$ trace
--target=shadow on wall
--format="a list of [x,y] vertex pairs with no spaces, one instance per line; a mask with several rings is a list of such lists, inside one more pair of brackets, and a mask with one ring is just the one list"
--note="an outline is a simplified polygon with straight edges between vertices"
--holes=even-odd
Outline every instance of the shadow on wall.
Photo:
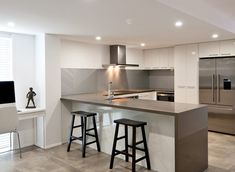
[[67,95],[83,93],[93,93],[99,91],[103,91],[107,90],[108,82],[112,81],[112,89],[144,89],[149,88],[149,78],[148,73],[147,71],[135,70],[125,70],[116,68],[102,69],[80,69],[62,68],[61,71],[61,86],[62,90],[61,94],[63,95]]

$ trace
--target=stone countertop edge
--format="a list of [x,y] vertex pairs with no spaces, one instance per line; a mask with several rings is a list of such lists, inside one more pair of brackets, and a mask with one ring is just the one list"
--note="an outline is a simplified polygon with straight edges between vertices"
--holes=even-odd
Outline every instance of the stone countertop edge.
[[75,95],[71,95],[63,96],[62,95],[61,100],[73,101],[88,104],[113,107],[114,108],[118,108],[130,110],[146,112],[151,113],[156,113],[173,116],[176,116],[182,113],[193,110],[203,108],[207,108],[207,106],[206,105],[188,104],[183,103],[167,102],[151,100],[130,99],[126,99],[125,101],[119,101],[121,102],[116,101],[112,101],[105,99],[106,97],[101,94],[77,94]]

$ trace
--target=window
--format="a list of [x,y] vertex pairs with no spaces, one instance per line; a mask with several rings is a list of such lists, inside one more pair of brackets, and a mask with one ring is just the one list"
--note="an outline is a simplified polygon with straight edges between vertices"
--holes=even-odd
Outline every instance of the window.
[[[0,37],[0,81],[8,81],[13,79],[12,74],[12,39],[7,37]],[[9,133],[5,133],[7,134],[1,134],[0,137],[0,152],[4,152],[10,150],[12,143],[11,134]]]

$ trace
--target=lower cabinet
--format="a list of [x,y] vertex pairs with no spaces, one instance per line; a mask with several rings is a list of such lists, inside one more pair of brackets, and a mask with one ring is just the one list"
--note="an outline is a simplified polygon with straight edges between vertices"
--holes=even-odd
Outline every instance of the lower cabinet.
[[156,91],[151,91],[153,92],[149,92],[139,93],[138,95],[138,99],[149,100],[156,100],[157,96],[156,93],[157,95]]

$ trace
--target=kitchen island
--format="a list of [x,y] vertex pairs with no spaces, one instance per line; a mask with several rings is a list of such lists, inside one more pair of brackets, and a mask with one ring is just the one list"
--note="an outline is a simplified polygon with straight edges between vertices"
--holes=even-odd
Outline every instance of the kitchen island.
[[[128,118],[147,122],[146,131],[148,145],[150,154],[150,158],[152,169],[161,172],[202,172],[208,168],[208,154],[207,117],[207,107],[203,105],[198,105],[157,101],[149,100],[129,99],[125,98],[119,99],[107,100],[103,94],[98,93],[96,94],[84,94],[65,96],[61,98],[62,101],[63,141],[66,142],[69,135],[69,131],[71,118],[70,112],[76,110],[85,110],[98,113],[98,127],[101,146],[101,151],[106,153],[111,154],[112,143],[114,134],[114,127],[113,120],[121,118]],[[118,144],[118,148],[123,148],[124,144]],[[138,163],[141,165],[146,166],[145,161]],[[142,155],[138,152],[137,157]],[[139,138],[140,134],[136,136]]]

